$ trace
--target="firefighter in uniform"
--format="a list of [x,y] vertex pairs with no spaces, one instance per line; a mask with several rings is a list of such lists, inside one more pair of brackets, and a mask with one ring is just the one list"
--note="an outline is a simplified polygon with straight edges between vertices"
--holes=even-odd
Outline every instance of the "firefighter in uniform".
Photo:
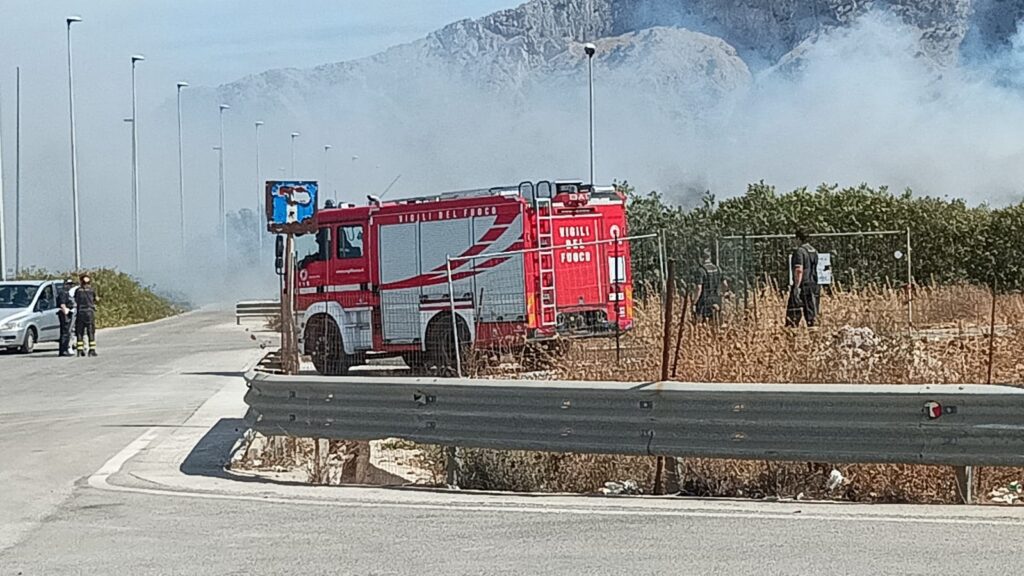
[[797,246],[794,250],[791,257],[791,267],[793,283],[787,305],[786,327],[798,327],[802,317],[808,327],[812,327],[816,324],[818,313],[819,290],[818,279],[818,254],[815,248],[809,243],[807,234],[802,230],[797,230],[796,234]]
[[60,330],[59,345],[59,357],[71,356],[70,349],[70,343],[71,335],[73,310],[75,306],[71,291],[73,284],[73,280],[67,277],[57,295],[57,304],[59,308],[58,314]]
[[95,315],[97,298],[90,277],[84,273],[80,278],[80,285],[74,296],[76,307],[75,323],[77,356],[86,356],[84,337],[89,336],[88,356],[97,356],[95,333]]
[[719,325],[722,301],[722,292],[724,285],[722,274],[718,266],[713,263],[710,250],[704,249],[702,254],[703,258],[702,262],[698,269],[695,277],[694,310],[695,321],[702,323],[711,320],[715,325]]

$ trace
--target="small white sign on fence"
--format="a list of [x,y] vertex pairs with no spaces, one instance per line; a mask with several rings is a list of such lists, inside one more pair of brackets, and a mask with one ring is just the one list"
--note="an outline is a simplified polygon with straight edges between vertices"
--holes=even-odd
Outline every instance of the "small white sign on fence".
[[[831,259],[832,253],[818,253],[817,271],[818,275],[818,285],[831,285],[833,280],[832,273]],[[789,257],[789,285],[792,286],[794,282],[793,273],[793,257],[791,253]]]
[[832,278],[831,253],[824,252],[818,254],[817,268],[818,282],[819,285],[832,285]]

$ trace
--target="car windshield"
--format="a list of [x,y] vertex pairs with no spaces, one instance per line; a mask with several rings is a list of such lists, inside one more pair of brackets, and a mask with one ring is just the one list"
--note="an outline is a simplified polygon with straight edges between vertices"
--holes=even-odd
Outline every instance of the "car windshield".
[[0,285],[0,309],[17,309],[29,307],[39,287],[37,284],[7,284],[5,285]]

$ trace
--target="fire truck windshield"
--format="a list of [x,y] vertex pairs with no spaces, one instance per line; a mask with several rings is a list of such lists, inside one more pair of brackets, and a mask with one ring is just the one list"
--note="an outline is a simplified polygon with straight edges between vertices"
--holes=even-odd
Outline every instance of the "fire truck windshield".
[[306,234],[296,237],[295,242],[296,260],[298,269],[303,269],[313,262],[329,260],[331,246],[331,234],[329,228],[321,228],[316,234]]

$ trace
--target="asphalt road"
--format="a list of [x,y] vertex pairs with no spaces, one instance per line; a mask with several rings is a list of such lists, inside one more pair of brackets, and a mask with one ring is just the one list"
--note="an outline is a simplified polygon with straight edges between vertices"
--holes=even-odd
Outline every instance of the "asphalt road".
[[99,332],[98,337],[99,358],[59,358],[55,345],[40,345],[39,351],[32,355],[0,354],[0,552],[7,548],[56,509],[72,492],[74,482],[96,471],[109,458],[150,426],[177,426],[224,384],[232,371],[238,372],[259,350],[243,329],[235,328],[229,314],[214,312],[194,313],[148,325]]
[[825,575],[928,574],[1020,574],[1024,569],[1024,512],[989,508],[856,506],[818,504],[511,496],[341,488],[298,487],[239,481],[217,472],[239,412],[238,373],[255,354],[254,343],[224,315],[202,313],[148,326],[100,335],[101,359],[58,359],[45,352],[38,357],[0,356],[0,576],[40,574],[110,575],[331,574],[551,574],[802,574]]
[[1024,565],[1021,549],[1024,526],[864,521],[846,517],[835,520],[790,518],[655,516],[640,512],[613,516],[568,512],[394,508],[340,508],[311,504],[286,504],[113,493],[81,489],[24,544],[0,559],[6,574],[285,574],[322,575],[535,574],[558,575],[720,574],[867,575],[892,574],[1019,574]]

